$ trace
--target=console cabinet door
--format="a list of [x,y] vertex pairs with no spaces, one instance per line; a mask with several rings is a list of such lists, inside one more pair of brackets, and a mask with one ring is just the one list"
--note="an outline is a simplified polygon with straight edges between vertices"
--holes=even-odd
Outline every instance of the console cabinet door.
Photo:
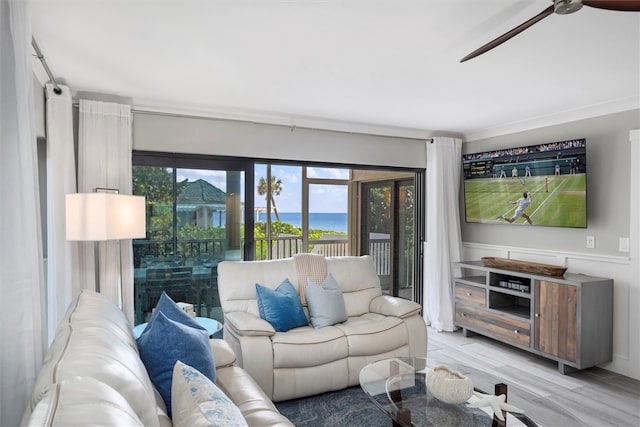
[[542,280],[536,281],[535,314],[535,348],[541,351],[565,360],[575,362],[577,358],[577,315],[578,295],[577,286],[562,284]]

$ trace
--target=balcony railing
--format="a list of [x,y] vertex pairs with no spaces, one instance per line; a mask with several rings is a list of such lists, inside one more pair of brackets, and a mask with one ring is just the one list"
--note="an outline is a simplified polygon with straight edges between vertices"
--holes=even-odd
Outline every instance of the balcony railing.
[[213,258],[224,259],[226,244],[226,239],[189,239],[187,240],[155,240],[151,241],[147,240],[133,240],[134,266],[139,267],[142,257],[146,255],[152,255],[159,257],[173,255],[181,256],[183,265],[187,259],[204,255],[209,255]]
[[[299,253],[308,252],[320,254],[326,256],[342,256],[351,254],[347,236],[335,238],[335,236],[309,241],[307,251],[303,251],[303,240],[301,236],[277,236],[269,239],[256,237],[254,259],[261,260],[268,258],[268,246],[271,245],[271,259],[287,258]],[[173,255],[179,255],[182,259],[182,265],[187,264],[190,258],[207,255],[220,259],[224,259],[226,244],[226,239],[190,239],[177,241],[169,240],[156,241],[140,240],[134,240],[134,265],[139,268],[142,257],[146,255],[164,256]],[[371,239],[369,245],[369,254],[373,260],[377,273],[383,281],[387,277],[391,277],[391,245],[389,239]],[[399,281],[401,287],[413,283],[413,257],[405,257],[402,263]]]

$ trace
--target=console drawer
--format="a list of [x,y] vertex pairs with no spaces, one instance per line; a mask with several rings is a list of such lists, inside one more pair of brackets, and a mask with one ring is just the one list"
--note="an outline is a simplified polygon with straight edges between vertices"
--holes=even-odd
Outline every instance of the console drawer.
[[456,319],[456,323],[463,327],[467,327],[473,330],[485,333],[489,336],[493,336],[502,340],[530,347],[530,333],[531,327],[528,321],[513,318],[483,308],[462,304],[455,304]]
[[455,298],[469,303],[477,305],[486,306],[486,289],[469,285],[459,283],[455,283]]

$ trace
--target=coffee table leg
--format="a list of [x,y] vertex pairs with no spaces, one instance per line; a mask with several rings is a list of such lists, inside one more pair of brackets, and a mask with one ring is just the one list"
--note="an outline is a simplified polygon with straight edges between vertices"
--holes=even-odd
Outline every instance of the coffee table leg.
[[[400,407],[402,404],[402,393],[400,389],[396,389],[389,392],[390,399],[398,406],[398,421],[404,423],[404,425],[410,425],[411,421],[411,415],[409,409]],[[390,362],[390,375],[394,376],[399,374],[399,364],[395,361]],[[402,427],[403,424],[400,424],[394,420],[392,424],[393,427]]]
[[[504,394],[505,396],[505,403],[508,398],[508,394],[507,385],[503,383],[499,383],[495,385],[494,390],[494,394],[497,396]],[[492,427],[506,427],[506,413],[502,410],[502,414],[505,421],[498,420],[494,413],[493,423],[492,421]]]
[[405,424],[400,424],[393,420],[393,427],[400,427],[403,425],[409,425],[411,422],[411,417],[410,410],[406,408],[401,408],[402,402],[402,393],[400,389],[389,390],[389,396],[392,402],[398,407],[397,419],[397,420]]
[[398,413],[398,421],[402,422],[403,424],[398,423],[394,420],[392,424],[393,427],[400,427],[411,424],[411,414],[409,409],[403,408],[399,408]]

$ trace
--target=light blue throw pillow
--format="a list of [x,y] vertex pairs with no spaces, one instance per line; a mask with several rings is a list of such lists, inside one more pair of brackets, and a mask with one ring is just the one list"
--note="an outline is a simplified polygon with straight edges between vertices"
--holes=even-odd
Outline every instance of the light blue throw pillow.
[[343,296],[339,286],[332,275],[329,273],[322,284],[316,284],[314,280],[309,277],[309,284],[306,289],[305,295],[313,327],[317,329],[346,321],[348,318]]
[[258,307],[261,318],[269,322],[277,332],[285,332],[294,328],[308,325],[308,321],[301,304],[297,292],[289,280],[286,279],[274,290],[256,283],[256,291]]
[[152,382],[164,400],[169,416],[171,416],[171,385],[174,365],[178,359],[197,369],[210,380],[215,382],[216,376],[213,354],[210,346],[208,332],[176,305],[170,297],[163,293],[147,326],[137,340],[140,356],[146,368]]

